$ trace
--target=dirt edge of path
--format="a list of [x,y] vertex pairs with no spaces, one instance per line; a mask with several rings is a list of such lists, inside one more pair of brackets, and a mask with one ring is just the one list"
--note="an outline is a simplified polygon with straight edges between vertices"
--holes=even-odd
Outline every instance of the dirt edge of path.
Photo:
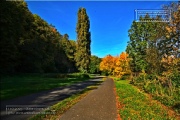
[[[120,116],[119,111],[122,107],[121,103],[119,101],[119,96],[117,94],[116,89],[116,85],[114,83],[114,90],[113,88],[114,92],[116,101],[117,115],[117,120],[122,120],[122,118]],[[114,79],[112,77],[111,79],[114,81]]]

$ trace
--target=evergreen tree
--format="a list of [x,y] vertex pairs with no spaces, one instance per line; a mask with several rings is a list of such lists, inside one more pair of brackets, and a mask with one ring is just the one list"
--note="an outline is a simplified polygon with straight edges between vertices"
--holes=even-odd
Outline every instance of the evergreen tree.
[[86,12],[86,9],[84,8],[80,8],[78,12],[78,20],[76,29],[77,35],[77,49],[75,57],[76,63],[76,65],[81,72],[83,72],[87,73],[89,68],[91,53],[90,47],[91,41],[90,37],[91,35],[89,31],[90,25],[89,17],[88,16]]

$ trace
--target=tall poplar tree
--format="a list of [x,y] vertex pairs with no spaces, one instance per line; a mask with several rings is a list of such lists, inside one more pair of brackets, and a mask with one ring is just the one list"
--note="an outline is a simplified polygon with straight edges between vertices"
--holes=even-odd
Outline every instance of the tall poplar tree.
[[76,63],[76,64],[78,68],[81,72],[86,73],[88,72],[89,64],[90,64],[91,50],[90,51],[91,37],[90,39],[91,35],[89,30],[90,28],[90,23],[89,18],[86,12],[86,9],[84,8],[80,8],[78,11],[78,20],[76,28],[77,36],[77,49],[75,57]]

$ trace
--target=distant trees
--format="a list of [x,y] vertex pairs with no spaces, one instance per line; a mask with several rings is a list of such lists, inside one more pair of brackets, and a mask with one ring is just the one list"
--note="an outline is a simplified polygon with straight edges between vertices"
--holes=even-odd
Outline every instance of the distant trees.
[[94,55],[92,55],[90,59],[91,59],[90,62],[89,69],[89,73],[95,74],[96,73],[100,73],[100,68],[99,70],[101,60],[102,59]]
[[104,74],[108,75],[112,75],[115,68],[116,60],[116,58],[110,55],[105,56],[104,59],[103,57],[101,62],[100,65],[100,69]]
[[75,56],[76,64],[76,65],[81,72],[87,73],[89,68],[91,52],[90,48],[91,40],[91,35],[89,31],[90,25],[89,17],[88,16],[86,12],[86,9],[84,8],[80,8],[78,11],[78,19],[76,28],[77,36],[77,47]]

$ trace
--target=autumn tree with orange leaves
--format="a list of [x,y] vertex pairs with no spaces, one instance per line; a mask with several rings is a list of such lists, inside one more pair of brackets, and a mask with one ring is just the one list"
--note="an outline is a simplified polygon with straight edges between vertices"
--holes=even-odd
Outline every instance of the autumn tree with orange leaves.
[[116,57],[109,55],[108,55],[102,59],[102,62],[100,64],[100,70],[109,75],[117,76],[120,77],[127,73],[127,72],[130,73],[129,62],[128,54],[124,52],[123,52],[119,55],[121,56],[114,56]]
[[104,73],[109,75],[113,74],[113,72],[115,68],[116,62],[116,58],[110,55],[108,55],[103,58],[101,63],[100,64],[100,70],[104,72]]
[[164,6],[164,9],[166,9],[170,10],[171,14],[171,19],[169,23],[165,26],[166,31],[164,36],[165,36],[166,39],[162,41],[160,41],[161,47],[161,49],[165,49],[166,50],[166,54],[168,55],[172,55],[176,57],[180,57],[180,2],[178,3],[172,3],[169,5]]
[[128,54],[126,52],[122,52],[118,58],[118,59],[116,63],[115,72],[116,74],[115,75],[119,77],[120,77],[127,73],[130,73],[130,69],[129,64],[130,59],[128,58]]

